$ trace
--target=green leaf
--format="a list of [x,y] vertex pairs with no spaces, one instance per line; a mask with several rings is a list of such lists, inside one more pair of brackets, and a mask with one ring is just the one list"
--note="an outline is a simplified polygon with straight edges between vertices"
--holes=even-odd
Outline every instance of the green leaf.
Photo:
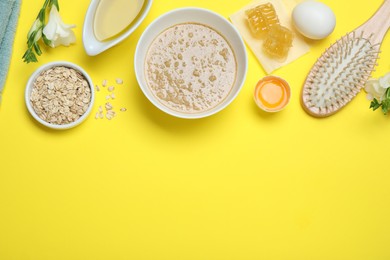
[[369,108],[371,109],[372,107],[373,111],[374,111],[381,107],[382,105],[382,103],[379,103],[377,99],[375,97],[371,103]]
[[382,105],[382,111],[384,115],[388,115],[387,114],[389,110],[389,107],[388,107],[384,105]]
[[34,42],[37,32],[38,31],[33,31],[32,33],[31,31],[30,37],[28,39],[27,43],[28,47],[30,47],[34,44],[35,40]]
[[42,52],[38,43],[34,43],[33,47],[37,55],[39,56],[43,53]]
[[38,61],[36,57],[36,56],[32,50],[33,49],[28,49],[23,56],[23,58],[22,56],[24,62],[28,63],[32,62],[36,62]]
[[43,23],[45,23],[45,15],[46,11],[45,8],[42,8],[39,13],[37,17],[39,20],[40,21]]
[[382,110],[385,115],[387,115],[388,111],[389,113],[390,107],[390,99],[387,98],[387,99],[382,102]]
[[47,38],[44,34],[41,35],[44,37],[42,37],[45,44],[46,45],[50,47],[51,47],[52,41]]
[[390,99],[390,87],[388,87],[385,94],[386,95],[386,99]]

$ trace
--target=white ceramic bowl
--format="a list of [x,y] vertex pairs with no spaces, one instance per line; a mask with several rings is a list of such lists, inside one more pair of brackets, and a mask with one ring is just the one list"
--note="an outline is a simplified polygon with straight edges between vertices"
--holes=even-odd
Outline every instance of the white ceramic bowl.
[[[77,65],[69,62],[63,61],[59,61],[55,62],[49,63],[38,68],[30,77],[26,86],[25,93],[25,102],[28,110],[34,119],[43,125],[50,128],[59,130],[63,130],[75,127],[84,121],[88,116],[91,112],[93,107],[95,97],[94,86],[92,81],[90,77],[84,69]],[[91,101],[86,112],[78,119],[71,123],[63,125],[52,124],[45,121],[38,116],[35,111],[31,104],[30,100],[30,96],[32,91],[34,82],[42,72],[54,67],[57,67],[60,66],[71,68],[79,72],[84,76],[88,83],[91,90]]]
[[90,4],[85,17],[83,29],[83,42],[84,48],[86,52],[89,56],[93,56],[97,55],[106,50],[116,45],[124,40],[132,34],[139,26],[145,18],[149,12],[152,4],[152,0],[145,0],[144,6],[141,10],[141,12],[132,23],[125,32],[116,37],[111,40],[103,41],[99,41],[95,36],[93,29],[94,21],[94,17],[100,0],[91,0]]
[[[227,19],[216,13],[205,9],[195,8],[181,8],[169,12],[161,16],[148,26],[141,37],[136,48],[135,58],[134,62],[136,77],[141,89],[147,98],[159,109],[173,116],[181,118],[190,119],[203,118],[214,114],[220,111],[230,104],[236,97],[240,91],[245,81],[247,70],[247,55],[244,43],[238,31]],[[149,89],[145,76],[145,61],[149,47],[155,38],[162,32],[176,24],[185,23],[190,23],[192,22],[207,25],[223,35],[230,44],[235,53],[237,64],[237,71],[236,80],[231,92],[224,101],[212,109],[203,112],[195,113],[186,113],[173,110],[160,103]]]

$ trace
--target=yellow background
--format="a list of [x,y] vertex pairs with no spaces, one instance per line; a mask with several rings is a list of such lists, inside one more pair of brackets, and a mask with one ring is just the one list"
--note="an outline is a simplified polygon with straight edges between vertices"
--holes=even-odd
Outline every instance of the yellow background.
[[[144,96],[136,82],[133,65],[133,57],[137,41],[148,24],[161,14],[178,7],[195,6],[211,9],[227,17],[248,3],[240,0],[155,0],[150,13],[137,31],[120,45],[96,57],[88,57],[82,47],[82,25],[89,1],[60,0],[60,13],[65,22],[76,24],[77,43],[68,48],[45,49],[37,64],[24,64],[21,58],[26,48],[26,35],[43,1],[24,0],[15,41],[12,61],[0,111],[0,260],[87,259],[182,260],[256,260],[260,259],[275,260],[305,259],[322,260],[390,260],[390,118],[368,109],[369,104],[363,92],[338,114],[326,119],[315,119],[305,113],[299,103],[300,90],[307,73],[316,59],[331,43],[369,18],[381,4],[382,0],[323,0],[336,12],[337,27],[328,39],[312,43],[311,53],[274,73],[291,83],[292,97],[290,105],[281,113],[271,115],[258,111],[252,96],[256,82],[266,74],[248,50],[249,68],[246,83],[236,100],[224,111],[209,118],[190,121],[173,118],[156,109]],[[117,99],[112,102],[118,111],[121,106],[129,109],[111,121],[93,119],[98,106],[105,103],[105,92],[98,92],[92,116],[79,127],[65,131],[53,131],[39,125],[30,116],[24,104],[24,88],[30,74],[41,65],[55,60],[68,60],[85,68],[97,85],[105,78],[113,83],[118,76],[126,83],[116,89]],[[390,71],[390,35],[383,42],[381,59],[374,78]]]

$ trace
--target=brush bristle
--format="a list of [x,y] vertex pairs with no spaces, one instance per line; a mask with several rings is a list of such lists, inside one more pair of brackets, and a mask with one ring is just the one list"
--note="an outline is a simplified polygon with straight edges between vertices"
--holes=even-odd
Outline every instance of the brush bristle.
[[325,117],[333,114],[350,102],[361,90],[373,71],[378,57],[378,46],[371,45],[370,40],[354,34],[350,33],[340,39],[326,50],[322,56],[317,60],[307,78],[302,93],[302,100],[305,108],[310,114],[320,117]]

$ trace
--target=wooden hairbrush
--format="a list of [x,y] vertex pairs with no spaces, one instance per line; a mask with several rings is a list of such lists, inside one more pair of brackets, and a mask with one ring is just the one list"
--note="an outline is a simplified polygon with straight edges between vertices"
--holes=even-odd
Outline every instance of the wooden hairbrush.
[[301,97],[302,105],[306,112],[315,117],[326,117],[332,115],[337,112],[346,105],[361,91],[374,69],[380,51],[380,47],[386,33],[390,26],[390,0],[385,0],[382,5],[374,15],[366,22],[358,28],[339,39],[324,52],[314,65],[308,75],[304,84]]

